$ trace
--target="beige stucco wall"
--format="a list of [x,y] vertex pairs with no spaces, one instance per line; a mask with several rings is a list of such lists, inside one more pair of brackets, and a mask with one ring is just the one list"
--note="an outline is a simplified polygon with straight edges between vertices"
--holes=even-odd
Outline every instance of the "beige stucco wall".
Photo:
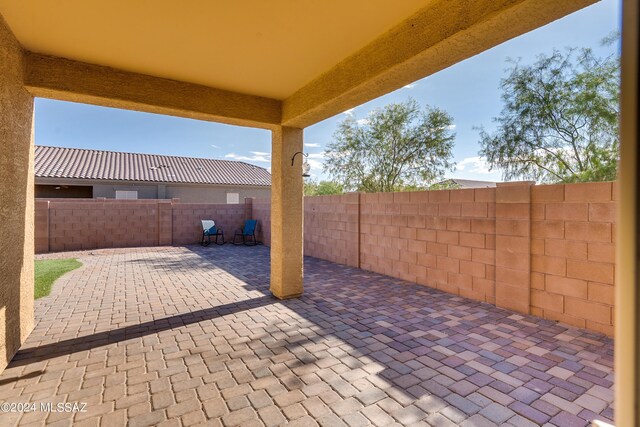
[[33,98],[24,88],[22,82],[22,50],[0,16],[0,237],[0,372],[6,366],[33,328],[33,294],[34,290],[33,265],[34,244],[33,223],[34,216],[33,147]]
[[179,198],[181,202],[188,203],[227,203],[227,193],[238,193],[240,203],[246,198],[269,198],[271,193],[270,188],[244,187],[227,187],[221,186],[217,187],[207,186],[188,186],[166,185],[166,198]]
[[158,198],[158,185],[152,184],[111,184],[93,184],[93,197],[102,197],[112,199],[114,199],[116,194],[116,190],[120,190],[131,191],[131,190],[138,191],[138,199],[154,199]]
[[270,290],[276,298],[285,299],[300,296],[303,292],[303,184],[301,155],[293,167],[291,160],[297,152],[303,152],[303,129],[282,127],[272,132],[272,184],[273,194],[271,200],[270,233],[271,255]]
[[227,203],[226,193],[238,193],[241,202],[246,198],[270,198],[270,187],[233,186],[228,186],[193,184],[170,184],[135,182],[128,183],[119,181],[109,182],[97,182],[93,180],[65,179],[36,178],[36,184],[55,185],[89,185],[93,187],[93,197],[115,198],[115,190],[133,190],[138,191],[138,199],[168,199],[177,198],[186,203]]

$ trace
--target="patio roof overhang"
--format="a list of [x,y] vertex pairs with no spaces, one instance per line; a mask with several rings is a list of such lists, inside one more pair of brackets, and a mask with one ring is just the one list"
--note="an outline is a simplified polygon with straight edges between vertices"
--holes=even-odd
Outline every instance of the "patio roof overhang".
[[293,1],[191,2],[188,8],[169,1],[148,3],[124,1],[92,2],[69,0],[61,3],[42,0],[23,2],[0,0],[0,12],[25,51],[25,86],[35,96],[266,128],[282,125],[303,128],[436,72],[505,41],[555,20],[595,2],[591,0],[406,0],[401,2],[363,0],[308,2]]
[[[271,129],[273,133],[272,249],[271,282],[283,287],[287,281],[302,286],[302,179],[290,164],[293,152],[302,151],[302,129],[428,75],[596,2],[592,0],[363,0],[214,2],[195,0],[186,8],[168,0],[149,2],[114,0],[107,2],[33,0],[29,1],[0,0],[0,134],[4,148],[0,153],[0,198],[2,206],[0,253],[3,281],[0,291],[0,370],[5,366],[33,328],[33,96],[44,97]],[[636,295],[638,243],[636,230],[638,190],[637,155],[638,1],[624,1],[623,51],[621,209],[618,249],[617,326],[616,370],[626,373],[618,378],[616,410],[619,425],[639,424],[638,395],[637,321],[640,304]],[[289,236],[284,233],[284,224],[288,224]]]

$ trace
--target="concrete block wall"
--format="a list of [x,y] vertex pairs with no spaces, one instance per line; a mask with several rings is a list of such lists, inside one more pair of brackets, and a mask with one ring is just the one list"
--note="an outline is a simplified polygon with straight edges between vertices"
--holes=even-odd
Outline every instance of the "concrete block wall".
[[172,202],[168,200],[158,200],[158,245],[171,245],[173,241],[173,213],[172,215],[173,207]]
[[506,183],[498,184],[495,190],[496,194],[495,260],[496,266],[495,282],[496,286],[496,306],[526,314],[530,312],[530,304],[531,242],[531,223],[530,218],[531,212],[530,199],[532,183],[525,182],[521,183]]
[[359,248],[360,236],[359,230],[360,218],[359,208],[361,195],[356,193],[341,195],[333,195],[310,197],[306,197],[304,203],[304,254],[355,267],[360,267],[360,252]]
[[[615,252],[615,222],[617,191],[615,182],[536,186],[529,182],[499,184],[496,188],[371,194],[305,197],[305,254],[352,266],[357,258],[361,268],[431,287],[519,312],[538,316],[613,335]],[[359,239],[347,231],[359,230]],[[349,216],[347,208],[359,216]]]
[[46,253],[50,251],[50,242],[49,231],[50,227],[49,220],[49,206],[50,202],[47,200],[35,200],[35,215],[34,219],[35,235],[34,239],[35,243],[35,253]]
[[252,211],[253,219],[257,219],[257,235],[258,241],[262,242],[266,246],[270,246],[271,240],[271,200],[267,198],[259,198],[253,199],[252,206]]
[[178,244],[193,244],[199,242],[202,234],[201,219],[213,219],[224,231],[226,239],[231,240],[235,231],[242,227],[244,220],[252,217],[250,199],[245,203],[232,205],[224,204],[201,204],[181,203],[178,199],[168,200],[118,200],[98,198],[94,199],[37,199],[35,205],[35,253],[118,247],[152,246]]
[[181,245],[186,244],[192,244],[200,241],[202,233],[201,219],[213,219],[216,223],[216,227],[223,229],[226,241],[232,241],[235,232],[243,227],[244,221],[247,217],[244,204],[224,204],[174,203],[172,214],[173,244]]
[[536,315],[613,335],[614,284],[615,268],[615,235],[617,184],[607,182],[601,183],[539,186],[531,187],[531,313]]
[[[158,238],[157,201],[121,201],[98,199],[75,200],[67,199],[49,200],[48,218],[49,224],[49,251],[58,251],[81,250],[97,248],[144,246],[153,246],[158,244]],[[40,225],[36,223],[36,242],[40,239]],[[43,217],[37,206],[37,217]]]
[[[615,225],[617,186],[614,182],[536,186],[527,182],[502,184],[496,188],[390,193],[356,194],[306,197],[304,201],[304,252],[308,255],[406,280],[523,313],[527,313],[613,335],[615,252]],[[270,199],[254,199],[238,205],[181,203],[177,200],[36,200],[36,252],[99,248],[197,243],[201,235],[200,219],[214,219],[230,241],[245,219],[258,219],[258,240],[270,246]]]
[[495,189],[472,189],[468,190],[447,190],[427,192],[380,193],[362,194],[361,217],[361,268],[437,288],[447,292],[491,303],[495,302]]

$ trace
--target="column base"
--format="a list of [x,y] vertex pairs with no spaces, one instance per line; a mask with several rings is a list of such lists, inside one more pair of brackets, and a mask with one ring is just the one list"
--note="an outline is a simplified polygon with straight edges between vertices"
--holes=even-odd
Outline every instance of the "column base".
[[276,294],[272,291],[271,290],[272,295],[276,298],[280,300],[285,300],[297,298],[301,297],[303,294],[302,292],[300,293],[288,295],[281,296]]

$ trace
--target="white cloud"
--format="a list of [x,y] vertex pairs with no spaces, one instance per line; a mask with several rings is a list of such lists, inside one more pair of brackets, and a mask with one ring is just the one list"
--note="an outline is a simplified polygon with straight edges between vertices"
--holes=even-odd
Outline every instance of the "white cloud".
[[417,83],[413,83],[409,84],[402,87],[406,89],[411,89],[417,86]]
[[212,144],[211,143],[211,147],[215,148],[219,148],[219,146]]
[[489,175],[493,173],[489,169],[489,165],[485,158],[478,156],[474,156],[472,157],[468,157],[457,163],[456,167],[456,171],[461,172],[461,171],[478,174]]
[[225,155],[225,159],[226,158],[239,161],[258,162],[271,163],[270,153],[262,152],[251,152],[252,156],[245,156],[234,153],[229,153]]
[[322,146],[318,143],[304,143],[304,146],[306,147],[313,148],[317,148]]
[[[253,151],[248,155],[243,155],[235,153],[227,153],[224,157],[231,160],[259,163],[271,163],[271,157],[270,153]],[[313,172],[317,174],[322,172],[324,160],[326,156],[324,152],[318,153],[310,153],[304,158],[309,164]],[[265,168],[271,173],[271,167],[269,166]]]
[[323,163],[320,161],[313,159],[312,159],[307,160],[307,161],[311,168],[313,170],[317,172],[317,171],[321,171],[323,167]]
[[312,153],[308,154],[306,160],[309,164],[313,170],[317,172],[322,171],[324,158],[325,158],[325,153],[323,152],[321,153]]
[[353,116],[354,114],[354,112],[355,108],[350,108],[352,109],[349,109],[343,112],[342,114],[348,115],[349,116]]
[[453,130],[457,127],[456,126],[455,124],[450,124],[452,125],[448,125],[447,128],[448,129]]
[[357,124],[363,126],[367,125],[369,123],[369,119],[365,118],[361,119],[356,120]]

